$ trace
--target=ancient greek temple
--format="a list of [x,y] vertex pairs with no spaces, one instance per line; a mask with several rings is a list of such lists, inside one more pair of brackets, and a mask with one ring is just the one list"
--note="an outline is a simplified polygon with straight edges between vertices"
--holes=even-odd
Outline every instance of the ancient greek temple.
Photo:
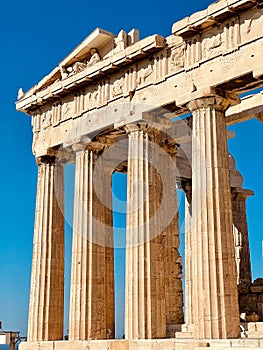
[[[232,136],[226,127],[254,118],[263,121],[263,94],[257,89],[263,86],[263,0],[219,0],[204,10],[173,24],[171,35],[165,38],[158,34],[140,39],[138,30],[120,31],[118,35],[97,28],[49,74],[27,92],[19,91],[17,109],[31,116],[33,131],[33,150],[38,168],[38,177],[27,341],[20,346],[21,350],[118,350],[139,349],[192,350],[207,347],[218,349],[263,349],[263,280],[259,279],[252,283],[246,207],[246,199],[254,194],[252,190],[243,188],[243,178],[236,168],[235,160],[228,150],[228,138]],[[112,198],[112,175],[115,171],[127,174],[127,186],[124,339],[115,339],[114,240]],[[64,204],[64,168],[70,163],[75,165],[74,214],[68,336],[64,337]],[[179,254],[180,238],[179,229],[178,190],[185,193],[185,252],[183,257]]]

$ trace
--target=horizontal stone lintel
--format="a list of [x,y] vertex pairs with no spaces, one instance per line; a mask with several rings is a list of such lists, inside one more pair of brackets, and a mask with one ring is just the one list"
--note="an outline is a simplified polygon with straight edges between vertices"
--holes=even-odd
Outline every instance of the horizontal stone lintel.
[[230,107],[226,112],[227,123],[228,125],[232,125],[238,122],[240,122],[248,120],[255,118],[259,119],[263,117],[263,91],[260,92],[256,94],[243,97],[240,104]]
[[[132,109],[130,104],[123,104],[115,108],[108,107],[106,115],[103,109],[88,112],[86,116],[81,117],[77,125],[75,132],[63,140],[63,144],[49,144],[50,150],[51,150],[59,146],[60,148],[64,149],[71,146],[75,143],[81,142],[87,143],[91,141],[94,134],[99,134],[100,132],[105,130],[105,120],[110,118],[112,124],[107,126],[116,129],[122,128],[127,124],[144,122],[142,123],[147,123],[158,130],[164,130],[170,137],[175,139],[178,144],[185,144],[191,142],[190,127],[189,129],[188,119],[179,120],[179,119],[173,122],[167,118],[155,116],[154,111],[149,111],[149,106],[146,105],[136,106]],[[259,112],[263,114],[263,91],[253,95],[244,97],[238,105],[229,107],[226,113],[226,121],[227,125],[231,125],[257,117]],[[38,149],[36,156],[39,156],[51,153],[45,148],[41,149]],[[125,117],[127,110],[131,110],[131,115]],[[178,114],[171,113],[169,117],[170,118],[178,116]],[[90,119],[90,123],[87,123],[86,119]]]

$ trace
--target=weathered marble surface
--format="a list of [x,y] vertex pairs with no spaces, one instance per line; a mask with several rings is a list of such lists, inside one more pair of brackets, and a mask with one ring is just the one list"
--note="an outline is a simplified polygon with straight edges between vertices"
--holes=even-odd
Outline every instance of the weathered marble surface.
[[[263,12],[261,0],[221,0],[173,25],[172,35],[166,38],[156,34],[141,40],[136,29],[128,33],[122,30],[116,35],[97,28],[48,75],[26,93],[19,89],[17,109],[31,115],[33,130],[33,152],[38,161],[39,167],[29,318],[28,343],[21,344],[21,350],[70,349],[197,349],[203,346],[233,348],[250,347],[254,349],[263,347],[262,340],[237,339],[240,335],[237,285],[248,288],[250,293],[242,296],[245,302],[256,299],[262,310],[262,285],[250,285],[251,278],[245,204],[246,196],[252,194],[242,188],[242,181],[236,169],[232,169],[227,147],[227,125],[252,118],[263,121],[262,93],[239,100],[238,94],[263,85],[262,49],[263,45]],[[111,201],[111,182],[104,180],[116,170],[128,173],[128,206],[127,225],[126,294],[125,341],[86,341],[90,339],[105,339],[114,337],[113,243],[111,206],[105,207],[99,195],[102,191],[107,203]],[[63,253],[64,245],[63,222],[63,165],[68,162],[76,163],[70,318],[69,341],[57,341],[63,339]],[[178,252],[179,240],[176,187],[182,188],[187,195],[186,234],[186,313],[183,321],[181,258]],[[171,333],[177,330],[175,339],[142,340],[146,338],[164,338]],[[172,122],[171,119],[187,113],[186,120]],[[250,330],[251,337],[263,333],[261,328]],[[104,166],[93,172],[101,159]],[[158,153],[151,148],[157,144]]]

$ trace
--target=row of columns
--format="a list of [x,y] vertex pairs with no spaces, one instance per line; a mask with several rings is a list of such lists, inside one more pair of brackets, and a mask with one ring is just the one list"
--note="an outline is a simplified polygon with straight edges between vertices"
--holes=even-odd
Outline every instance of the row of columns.
[[[159,149],[159,135],[144,125],[125,127],[129,138],[128,161],[127,225],[125,312],[125,338],[130,339],[165,338],[167,326],[183,322],[181,272],[181,258],[179,254],[178,204],[175,189],[176,174],[175,145],[169,146],[169,154]],[[224,111],[230,105],[224,98],[217,96],[199,99],[191,102],[188,106],[192,113],[193,121],[192,177],[192,195],[186,217],[186,322],[194,325],[194,335],[196,339],[213,338],[237,338],[239,334],[239,320],[237,282],[232,224],[232,213],[226,127]],[[71,290],[69,333],[69,340],[102,339],[114,337],[114,260],[111,210],[101,202],[94,187],[94,168],[102,149],[75,146],[76,162]],[[31,287],[28,337],[28,341],[57,340],[63,337],[64,244],[63,223],[63,164],[55,162],[54,156],[39,158],[39,168]],[[111,201],[110,174],[105,175],[102,168],[96,174],[96,181],[106,194],[107,202]]]

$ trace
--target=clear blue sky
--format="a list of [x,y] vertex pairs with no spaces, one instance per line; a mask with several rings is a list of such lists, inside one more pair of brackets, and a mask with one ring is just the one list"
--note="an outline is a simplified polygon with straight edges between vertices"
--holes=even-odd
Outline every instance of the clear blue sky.
[[[157,33],[167,37],[171,32],[171,27],[174,22],[197,10],[205,8],[211,1],[207,0],[199,1],[194,0],[153,2],[148,0],[144,1],[85,1],[81,0],[73,2],[65,0],[25,1],[5,1],[1,4],[0,23],[1,54],[0,58],[1,76],[1,102],[0,107],[1,129],[1,170],[0,175],[1,197],[0,204],[1,208],[0,281],[0,319],[4,321],[4,328],[20,330],[25,335],[27,326],[27,314],[30,278],[37,167],[31,152],[32,135],[29,117],[15,111],[15,103],[20,86],[26,91],[48,73],[76,46],[91,32],[98,26],[116,34],[122,29],[128,31],[134,28],[139,29],[142,37]],[[248,199],[248,212],[253,272],[254,278],[263,275],[262,262],[263,217],[262,213],[263,201],[262,171],[263,125],[256,121],[250,121],[231,128],[236,131],[236,138],[230,141],[230,150],[236,158],[238,168],[245,177],[245,187],[255,191],[255,197]],[[70,242],[70,228],[67,226],[67,242]],[[123,218],[117,218],[119,226],[123,222]],[[117,196],[124,196],[120,192]]]

